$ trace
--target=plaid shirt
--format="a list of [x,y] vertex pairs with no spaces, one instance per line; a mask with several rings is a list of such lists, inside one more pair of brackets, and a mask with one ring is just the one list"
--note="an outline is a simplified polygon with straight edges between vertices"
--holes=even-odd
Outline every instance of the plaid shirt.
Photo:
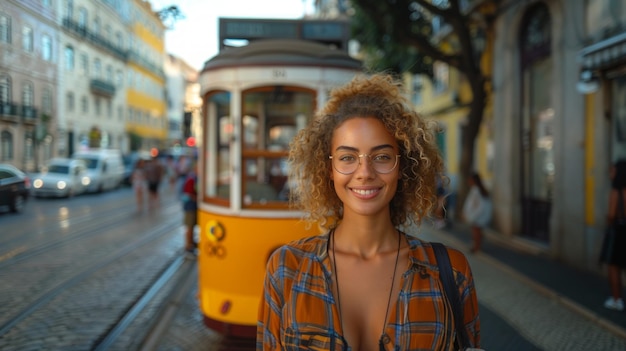
[[[275,251],[269,260],[259,312],[257,327],[257,350],[351,350],[344,338],[335,299],[332,293],[332,275],[331,264],[327,250],[329,237],[328,233],[292,242]],[[439,273],[433,250],[429,243],[404,234],[410,248],[409,265],[401,278],[401,291],[397,301],[390,310],[386,327],[385,350],[454,350],[455,327],[451,307],[442,293],[443,287],[439,279]],[[464,322],[472,347],[480,347],[480,325],[477,299],[471,269],[464,255],[456,249],[447,248],[464,309]]]

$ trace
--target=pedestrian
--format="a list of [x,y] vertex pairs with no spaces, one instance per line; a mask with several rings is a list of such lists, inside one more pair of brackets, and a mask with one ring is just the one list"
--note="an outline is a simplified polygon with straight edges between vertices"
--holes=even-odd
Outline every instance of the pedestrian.
[[[443,163],[436,146],[431,127],[414,111],[397,81],[385,74],[355,77],[352,82],[331,92],[328,102],[307,127],[299,131],[290,144],[289,158],[290,201],[304,212],[307,221],[323,228],[322,234],[297,240],[279,248],[269,257],[257,325],[257,350],[287,350],[311,347],[322,350],[451,350],[454,346],[455,325],[452,310],[438,281],[439,273],[431,244],[403,231],[408,225],[421,224],[422,219],[430,215],[436,204],[436,177],[443,175]],[[459,250],[447,248],[458,286],[464,317],[461,322],[473,347],[478,347],[480,340],[480,326],[477,299],[471,270],[466,258]]]
[[133,171],[131,175],[131,183],[135,194],[138,213],[143,211],[143,206],[146,189],[146,184],[145,161],[142,159],[138,159],[135,163]]
[[608,279],[610,291],[610,295],[604,303],[604,307],[614,310],[624,311],[624,302],[622,298],[622,282],[621,278],[622,272],[626,267],[626,207],[625,203],[626,191],[626,160],[620,160],[613,165],[610,170],[611,186],[607,218],[607,225],[612,232],[606,233],[612,236],[604,238],[609,241],[603,244],[607,246],[601,262],[608,264]]
[[146,163],[146,177],[148,185],[149,210],[152,210],[159,205],[159,186],[161,182],[163,174],[163,168],[159,161],[156,157],[154,157]]
[[463,215],[467,223],[469,223],[471,227],[473,245],[470,252],[474,253],[482,248],[483,228],[491,222],[493,208],[489,193],[485,187],[479,174],[474,171],[468,181],[470,188],[463,207]]
[[197,224],[197,165],[194,163],[184,183],[182,193],[182,199],[184,215],[185,235],[185,251],[190,255],[195,255],[195,250],[197,246],[194,235],[194,231]]
[[177,180],[176,167],[175,161],[173,155],[169,154],[166,157],[165,166],[165,170],[166,178],[169,184],[169,188],[170,192],[175,189]]
[[190,158],[185,155],[181,155],[176,163],[175,170],[177,178],[176,186],[178,197],[182,196],[182,188],[187,176],[191,169],[191,162]]
[[442,178],[438,177],[436,182],[437,204],[435,210],[435,216],[434,227],[438,229],[442,229],[447,226],[446,211],[446,199],[447,193]]

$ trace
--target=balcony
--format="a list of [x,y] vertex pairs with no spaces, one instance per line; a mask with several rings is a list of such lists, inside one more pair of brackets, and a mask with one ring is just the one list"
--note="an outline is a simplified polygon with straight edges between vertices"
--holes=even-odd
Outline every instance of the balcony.
[[38,110],[35,108],[31,106],[22,106],[22,115],[24,123],[30,124],[34,125],[37,124],[37,119],[38,121],[37,114]]
[[37,124],[37,108],[30,106],[21,105],[13,103],[7,102],[0,102],[0,120],[9,122],[18,123],[22,119],[24,123],[31,124]]
[[80,37],[91,44],[99,47],[118,57],[120,60],[125,61],[127,60],[127,55],[126,51],[110,42],[103,37],[92,32],[84,26],[79,25],[78,23],[68,18],[64,18],[62,21],[63,28],[68,31]]
[[105,97],[110,98],[114,96],[116,90],[114,85],[110,83],[100,79],[92,79],[90,82],[90,90],[93,94],[98,95]]

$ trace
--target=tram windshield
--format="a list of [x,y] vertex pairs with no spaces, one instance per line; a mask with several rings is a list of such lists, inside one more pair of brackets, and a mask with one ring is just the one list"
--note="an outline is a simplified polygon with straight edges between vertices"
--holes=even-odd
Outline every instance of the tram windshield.
[[[207,138],[207,173],[205,191],[209,201],[227,206],[231,199],[231,194],[237,186],[240,190],[242,208],[286,208],[289,194],[289,183],[287,177],[287,160],[289,143],[300,129],[304,127],[313,114],[315,105],[315,91],[295,87],[271,86],[243,91],[241,102],[241,119],[236,126],[230,112],[230,94],[226,92],[215,93],[206,98]],[[237,171],[241,172],[241,184],[232,184],[232,174]],[[241,135],[241,140],[235,140],[234,135]],[[232,162],[238,162],[233,167]]]

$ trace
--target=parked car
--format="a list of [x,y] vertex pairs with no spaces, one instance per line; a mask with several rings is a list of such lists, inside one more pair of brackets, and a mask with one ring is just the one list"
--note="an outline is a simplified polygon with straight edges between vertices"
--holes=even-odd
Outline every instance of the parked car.
[[87,167],[84,161],[67,158],[55,158],[50,160],[40,173],[33,175],[32,188],[33,195],[37,197],[70,197],[84,193],[89,185],[91,181],[87,171]]
[[124,173],[124,166],[121,151],[112,149],[92,149],[75,152],[72,156],[73,159],[83,160],[86,163],[89,176],[91,181],[87,190],[89,192],[100,192],[117,188],[122,184]]
[[29,197],[31,182],[29,177],[22,171],[10,164],[0,164],[0,207],[7,207],[12,212],[22,212]]

